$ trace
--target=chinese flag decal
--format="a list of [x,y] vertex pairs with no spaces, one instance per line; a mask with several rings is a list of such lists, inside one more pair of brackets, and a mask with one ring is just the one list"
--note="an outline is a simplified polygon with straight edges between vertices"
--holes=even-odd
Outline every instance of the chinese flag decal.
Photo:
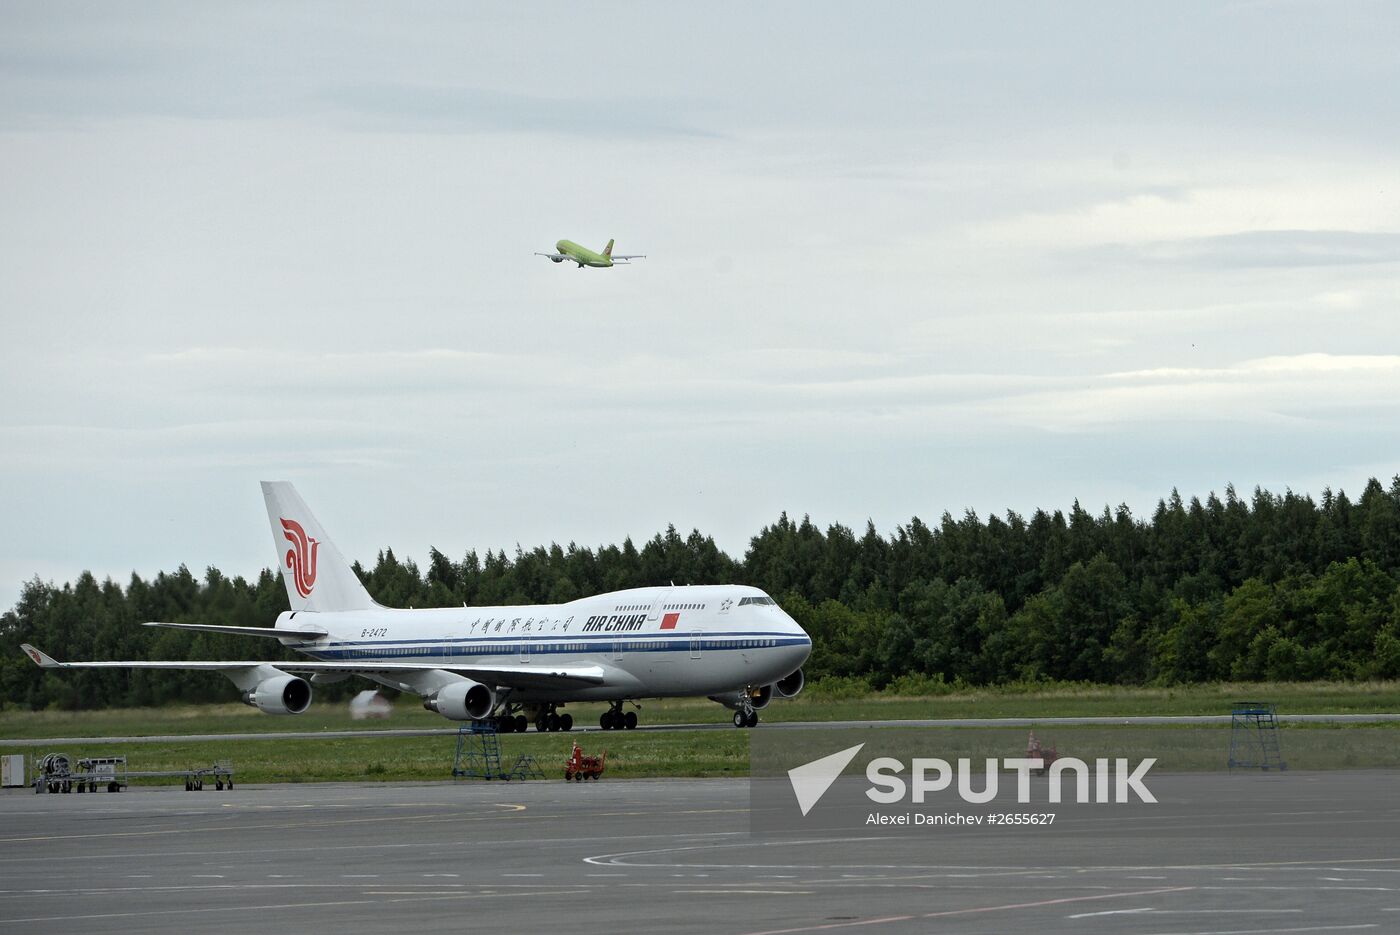
[[679,613],[669,613],[664,615],[660,628],[662,630],[668,630],[676,628],[680,615]]

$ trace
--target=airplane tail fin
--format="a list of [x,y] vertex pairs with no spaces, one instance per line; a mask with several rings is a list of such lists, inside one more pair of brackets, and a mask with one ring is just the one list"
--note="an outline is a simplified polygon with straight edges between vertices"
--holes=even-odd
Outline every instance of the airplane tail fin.
[[327,612],[370,609],[376,605],[352,569],[289,482],[265,482],[261,484],[282,575],[293,611]]
[[610,239],[607,244],[603,251],[603,255],[606,256],[611,257],[612,252],[614,245],[615,240]]

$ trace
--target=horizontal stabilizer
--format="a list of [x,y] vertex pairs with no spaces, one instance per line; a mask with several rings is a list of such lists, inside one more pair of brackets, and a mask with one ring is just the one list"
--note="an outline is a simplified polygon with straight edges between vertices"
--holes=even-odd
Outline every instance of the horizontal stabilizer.
[[144,626],[157,627],[260,637],[286,638],[313,641],[326,636],[327,632],[324,628],[312,625],[293,628],[247,627],[241,626],[155,622],[146,622]]

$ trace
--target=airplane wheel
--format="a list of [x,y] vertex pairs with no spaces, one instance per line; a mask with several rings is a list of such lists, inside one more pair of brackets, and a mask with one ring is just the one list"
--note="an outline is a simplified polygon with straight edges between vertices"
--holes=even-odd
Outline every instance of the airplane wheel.
[[545,732],[549,730],[547,715],[541,714],[535,721],[535,728],[537,732]]
[[547,722],[548,730],[552,732],[558,732],[561,728],[561,717],[556,713],[550,713],[547,717]]
[[627,711],[624,716],[624,727],[628,730],[632,730],[636,728],[638,722],[638,718],[635,711]]
[[523,715],[517,715],[515,720],[517,732],[523,733],[527,730],[528,724],[528,719]]
[[735,711],[733,717],[733,723],[736,728],[742,728],[746,726],[747,719],[743,711]]
[[599,723],[601,729],[607,731],[612,729],[611,709],[600,714]]
[[571,731],[573,724],[573,719],[571,714],[565,713],[559,716],[560,720],[559,729],[566,732]]
[[753,711],[748,714],[745,727],[753,728],[757,725],[759,718],[757,711]]

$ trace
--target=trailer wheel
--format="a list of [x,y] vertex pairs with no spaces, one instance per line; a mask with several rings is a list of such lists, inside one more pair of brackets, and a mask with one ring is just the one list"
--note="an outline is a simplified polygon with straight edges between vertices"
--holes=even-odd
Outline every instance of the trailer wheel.
[[110,793],[115,793],[120,791],[120,785],[116,782],[112,782],[108,784],[107,791]]

